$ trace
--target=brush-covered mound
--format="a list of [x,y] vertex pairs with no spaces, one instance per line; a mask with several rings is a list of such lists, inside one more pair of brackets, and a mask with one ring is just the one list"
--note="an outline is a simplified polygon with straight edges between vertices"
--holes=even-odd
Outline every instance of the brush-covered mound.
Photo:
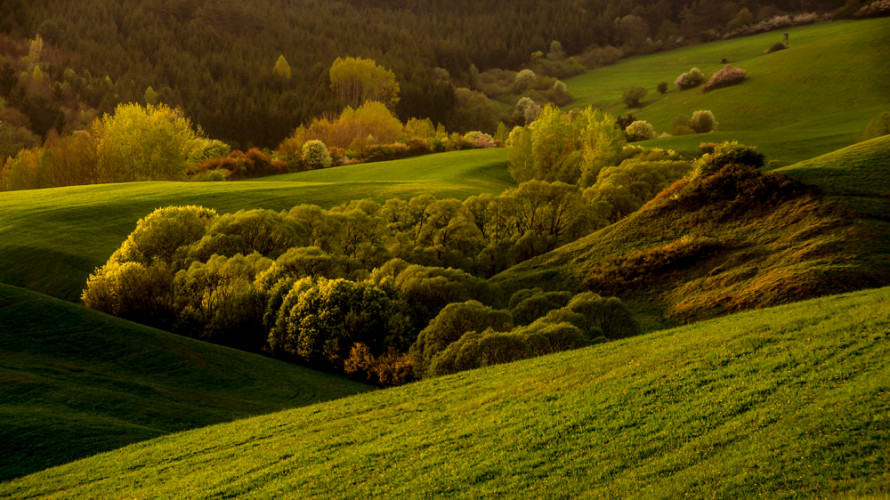
[[0,484],[0,496],[115,497],[291,497],[312,498],[389,496],[399,498],[471,496],[669,498],[682,496],[740,498],[816,497],[887,492],[887,393],[890,388],[889,288],[754,311],[584,349],[477,370],[293,410],[163,437]]
[[[813,173],[843,171],[846,185],[869,184],[871,193],[890,192],[890,184],[874,159],[888,156],[890,140],[878,139],[870,143],[806,162],[806,168],[788,168],[788,176],[778,172],[758,173],[755,169],[729,166],[711,176],[693,181],[681,180],[632,215],[589,236],[507,270],[492,279],[496,283],[520,288],[527,285],[560,288],[576,284],[599,293],[619,296],[637,310],[646,328],[674,322],[684,322],[738,311],[888,284],[890,280],[890,227],[884,215],[849,208],[863,193],[847,196],[830,175]],[[818,185],[806,185],[789,176],[796,176]],[[847,167],[837,166],[837,158],[847,158]]]
[[284,210],[300,204],[312,204],[327,208],[347,201],[368,198],[381,202],[391,198],[407,199],[420,194],[463,199],[483,192],[497,194],[514,184],[507,171],[506,149],[483,149],[424,156],[394,161],[341,167],[238,182],[147,182],[82,186],[0,193],[0,262],[0,281],[71,301],[77,300],[90,273],[104,262],[133,229],[137,220],[159,207],[173,205],[201,205],[225,213],[257,208]]
[[0,284],[0,448],[0,481],[101,452],[173,432],[319,402],[369,390],[368,386],[275,360],[182,337],[128,322],[42,295]]
[[[649,121],[658,133],[671,133],[671,121],[680,114],[689,117],[695,110],[712,110],[719,124],[717,131],[707,134],[683,135],[654,140],[651,144],[680,151],[694,151],[702,141],[718,142],[736,139],[743,143],[757,145],[769,158],[788,163],[799,161],[849,145],[861,135],[869,120],[890,109],[890,67],[886,63],[886,48],[890,42],[890,17],[858,21],[841,21],[789,28],[753,36],[704,44],[630,59],[566,80],[568,91],[577,98],[571,107],[581,107],[592,104],[616,115],[631,113],[638,119]],[[678,76],[696,66],[707,78],[725,66],[724,60],[748,72],[743,83],[705,93],[700,87],[680,91],[673,83]],[[622,102],[622,94],[632,86],[648,89],[640,108],[629,109]],[[788,32],[790,49],[768,54],[762,52],[781,39],[784,32]],[[655,89],[659,82],[669,82],[667,93],[662,94]]]

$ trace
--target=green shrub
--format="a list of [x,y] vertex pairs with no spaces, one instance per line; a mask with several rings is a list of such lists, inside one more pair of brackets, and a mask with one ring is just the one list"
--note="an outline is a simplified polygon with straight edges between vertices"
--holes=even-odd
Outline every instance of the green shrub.
[[700,158],[695,161],[693,171],[691,177],[694,179],[705,177],[715,173],[727,165],[740,165],[749,166],[755,168],[762,168],[765,163],[765,156],[758,151],[757,147],[743,145],[735,141],[726,141],[720,144],[713,145],[713,152],[703,154]]
[[[530,324],[550,311],[565,306],[572,297],[571,292],[558,291],[545,292],[539,288],[538,289],[522,290],[514,294],[511,298],[511,311],[514,321],[518,325],[526,325]],[[514,301],[517,297],[521,299],[513,305]],[[532,292],[530,295],[526,292]]]
[[716,130],[718,125],[718,124],[712,112],[708,110],[697,110],[692,115],[690,122],[690,127],[697,133],[704,133]]
[[658,83],[656,88],[659,93],[664,95],[667,91],[668,87],[668,83],[663,81]]
[[643,97],[647,94],[647,89],[640,87],[631,87],[625,91],[622,97],[622,102],[629,108],[640,107],[640,102]]
[[685,90],[696,87],[704,82],[705,77],[700,71],[699,69],[694,67],[690,69],[691,70],[678,76],[674,83],[679,90]]
[[652,125],[645,121],[639,120],[630,124],[625,130],[625,134],[627,138],[628,142],[633,142],[652,139],[656,137],[657,135]]
[[136,227],[117,251],[110,257],[109,262],[138,262],[149,265],[156,260],[172,263],[177,250],[200,240],[205,234],[207,229],[218,216],[214,210],[196,206],[179,206],[158,209],[138,221]]
[[678,115],[672,119],[669,126],[670,134],[675,136],[696,134],[695,130],[691,126],[691,121],[688,115]]
[[308,140],[302,146],[302,159],[305,165],[311,169],[321,169],[330,167],[331,163],[331,157],[324,143],[319,140]]
[[513,326],[512,317],[508,311],[493,309],[477,301],[472,300],[465,302],[458,302],[449,304],[420,332],[414,344],[409,348],[409,355],[416,377],[421,378],[430,375],[429,371],[434,358],[451,344],[459,340],[465,333],[482,331],[488,329],[501,332],[510,330]]

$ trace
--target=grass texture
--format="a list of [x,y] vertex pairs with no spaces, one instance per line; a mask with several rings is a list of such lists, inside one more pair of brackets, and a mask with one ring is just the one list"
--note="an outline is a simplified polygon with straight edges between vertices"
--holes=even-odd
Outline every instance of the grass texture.
[[890,289],[883,288],[744,313],[583,349],[464,373],[316,405],[167,436],[0,484],[0,496],[61,498],[234,497],[366,498],[374,495],[404,498],[493,496],[599,498],[754,497],[787,498],[886,493],[890,487],[888,397],[890,389]]
[[301,406],[370,390],[368,386],[331,375],[319,373],[299,366],[167,333],[106,315],[36,293],[0,284],[0,449],[0,481],[104,451],[178,431]]

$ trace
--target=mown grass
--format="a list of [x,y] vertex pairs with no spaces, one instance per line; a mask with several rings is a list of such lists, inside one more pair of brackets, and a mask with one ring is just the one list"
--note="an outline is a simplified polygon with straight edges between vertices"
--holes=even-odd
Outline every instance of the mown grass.
[[[887,109],[890,98],[890,73],[883,48],[890,44],[890,20],[884,19],[832,22],[799,27],[629,59],[567,80],[568,89],[577,99],[570,107],[579,107],[591,104],[618,115],[631,112],[639,119],[650,121],[658,132],[669,132],[669,122],[679,114],[691,115],[694,110],[708,109],[714,112],[719,123],[719,132],[657,139],[645,144],[694,152],[700,142],[731,140],[757,145],[772,159],[788,164],[841,148],[857,141],[869,120]],[[748,79],[742,84],[705,93],[699,88],[679,92],[673,84],[678,75],[696,66],[708,76],[721,68],[724,57],[733,65],[748,70]],[[649,89],[640,109],[628,109],[621,101],[621,94],[632,85]],[[781,39],[782,32],[790,32],[790,49],[766,55],[762,51]],[[660,81],[669,82],[669,91],[663,96],[654,89]]]
[[89,274],[106,260],[133,229],[137,220],[157,208],[170,205],[196,204],[226,212],[257,208],[283,210],[303,203],[329,207],[351,200],[369,198],[382,202],[390,198],[430,194],[434,196],[463,198],[483,192],[498,193],[514,184],[507,171],[506,149],[487,149],[438,154],[395,161],[340,167],[240,182],[210,183],[152,182],[94,185],[0,193],[0,259],[4,264],[0,269],[0,282],[26,288],[71,301],[77,300]]
[[283,362],[151,329],[39,294],[0,284],[0,469],[0,481],[136,442],[183,430],[301,406],[370,390],[366,385]]
[[689,326],[506,365],[501,365],[283,412],[163,437],[0,484],[0,495],[20,497],[164,497],[193,498],[214,496],[315,498],[388,496],[402,498],[487,496],[601,498],[752,497],[787,498],[888,493],[890,487],[887,409],[890,390],[890,287],[734,315]]

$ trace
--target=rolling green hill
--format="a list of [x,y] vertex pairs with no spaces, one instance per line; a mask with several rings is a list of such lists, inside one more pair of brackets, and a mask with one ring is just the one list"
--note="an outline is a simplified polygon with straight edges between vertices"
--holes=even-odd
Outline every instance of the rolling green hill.
[[0,270],[0,282],[22,287],[71,301],[78,300],[88,275],[105,261],[133,229],[137,220],[161,206],[193,204],[206,206],[224,213],[253,208],[284,209],[303,203],[329,207],[354,199],[370,198],[380,201],[396,197],[406,198],[420,194],[464,198],[482,192],[499,193],[513,184],[506,167],[506,149],[483,149],[425,156],[396,161],[365,164],[270,177],[251,181],[218,183],[152,182],[94,185],[0,193],[0,260],[6,264]]
[[[669,122],[679,114],[691,115],[694,110],[705,109],[713,111],[719,123],[718,132],[656,139],[647,144],[684,151],[695,151],[700,142],[732,140],[759,146],[768,157],[788,164],[838,149],[857,141],[870,118],[890,109],[890,69],[886,63],[884,47],[890,45],[890,18],[872,20],[830,22],[712,43],[630,59],[567,80],[568,89],[576,98],[575,107],[593,104],[615,114],[631,112],[639,119],[649,121],[659,133],[669,131]],[[699,88],[679,92],[673,84],[678,75],[696,66],[708,76],[722,67],[722,58],[748,72],[746,81],[739,85],[704,93]],[[630,110],[621,102],[622,93],[632,85],[649,89],[642,108]],[[780,40],[784,31],[790,32],[790,49],[764,55],[763,51]],[[668,82],[670,90],[663,96],[654,89],[660,81]]]
[[36,293],[0,284],[0,439],[0,481],[132,443],[183,430],[319,402],[370,390],[368,386],[283,362],[186,338],[115,318]]
[[751,497],[817,497],[887,493],[890,489],[887,409],[890,386],[890,287],[745,313],[578,350],[473,371],[236,422],[203,428],[145,442],[0,484],[0,496],[91,497],[366,497],[493,496],[602,498]]
[[728,176],[712,184],[719,189],[689,197],[679,192],[662,195],[628,217],[586,237],[518,265],[494,277],[493,281],[515,289],[531,286],[565,287],[566,283],[586,286],[599,293],[616,295],[629,302],[643,320],[646,329],[749,309],[890,283],[890,226],[886,209],[890,183],[885,167],[890,161],[890,137],[882,137],[785,168],[782,173],[816,187],[790,185],[770,174],[760,178],[735,178]]

